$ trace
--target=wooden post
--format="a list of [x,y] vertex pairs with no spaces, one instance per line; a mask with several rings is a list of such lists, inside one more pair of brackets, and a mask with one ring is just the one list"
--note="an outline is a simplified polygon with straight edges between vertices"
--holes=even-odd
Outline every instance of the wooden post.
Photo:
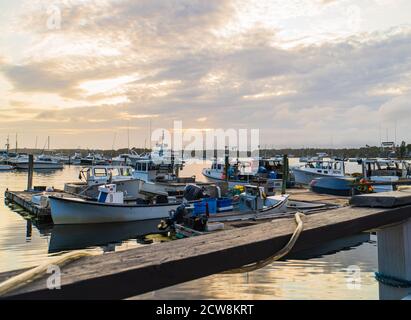
[[228,177],[229,161],[229,150],[227,146],[225,148],[225,162],[224,171],[225,175],[225,179],[228,183],[229,177]]
[[[411,220],[407,220],[400,224],[382,229],[383,230],[377,232],[378,240],[378,271],[380,275],[391,277],[408,281],[411,281]],[[400,300],[411,294],[411,288],[398,288],[384,284],[379,283],[379,290],[380,300]]]
[[27,191],[33,190],[32,189],[33,185],[33,179],[34,161],[34,157],[31,153],[31,155],[29,155],[28,168],[28,176]]
[[284,155],[283,158],[283,170],[282,187],[282,194],[284,195],[286,192],[286,186],[288,179],[288,172],[289,168],[288,155]]

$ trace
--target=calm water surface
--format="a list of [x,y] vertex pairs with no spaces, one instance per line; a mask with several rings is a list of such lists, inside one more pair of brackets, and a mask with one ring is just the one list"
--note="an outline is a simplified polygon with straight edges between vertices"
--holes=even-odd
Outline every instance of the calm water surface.
[[[376,239],[365,235],[342,240],[332,248],[322,248],[324,252],[308,253],[304,260],[298,257],[285,261],[276,262],[265,268],[248,274],[228,275],[215,275],[140,296],[133,299],[378,299],[378,285],[372,274],[377,270],[377,254]],[[27,172],[2,172],[0,176],[0,272],[36,266],[57,254],[70,250],[85,248],[103,253],[113,251],[125,250],[141,246],[139,236],[155,231],[158,221],[141,222],[122,224],[86,226],[65,226],[35,225],[30,222],[26,213],[22,212],[17,208],[10,208],[4,204],[4,191],[8,188],[12,190],[25,190],[27,181]],[[66,181],[77,181],[80,167],[71,166],[59,171],[49,172],[35,172],[33,185],[53,186],[61,189]],[[348,268],[354,265],[361,269],[360,284],[352,288],[347,281],[349,277]],[[196,175],[201,180],[201,165],[191,165],[186,167],[182,174],[186,176]],[[360,170],[353,164],[349,164],[348,172],[352,172]],[[331,254],[323,254],[334,251],[338,248],[338,252]],[[345,250],[339,249],[346,246]]]

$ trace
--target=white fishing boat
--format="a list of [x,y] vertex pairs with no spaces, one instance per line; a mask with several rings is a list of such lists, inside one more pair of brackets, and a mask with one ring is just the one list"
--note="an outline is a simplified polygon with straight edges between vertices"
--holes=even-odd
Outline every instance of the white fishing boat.
[[81,154],[80,153],[76,153],[72,156],[71,156],[70,160],[70,164],[76,165],[80,165],[81,163],[82,158],[83,158]]
[[54,224],[82,224],[105,223],[124,222],[157,219],[165,218],[169,216],[169,211],[178,207],[178,203],[156,204],[150,205],[128,204],[112,204],[102,203],[76,198],[61,198],[50,196],[49,199],[52,217]]
[[[362,159],[357,161],[362,167],[362,174],[364,179],[373,182],[377,182],[373,187],[374,192],[385,192],[394,190],[393,184],[402,180],[407,180],[411,179],[411,164],[403,160],[385,159]],[[384,182],[393,183],[388,185],[378,185],[378,182]]]
[[168,217],[170,210],[176,209],[180,203],[172,202],[168,202],[167,198],[162,198],[162,201],[152,202],[150,204],[124,203],[123,192],[117,191],[115,184],[99,186],[99,194],[98,201],[91,201],[75,197],[71,197],[63,196],[59,197],[55,196],[49,196],[49,203],[54,224],[60,225],[71,224],[92,224],[137,221],[157,219]]
[[256,206],[250,202],[250,195],[240,197],[240,206],[239,210],[223,213],[218,213],[214,215],[210,215],[209,222],[218,222],[233,221],[255,219],[264,219],[277,217],[286,214],[288,210],[287,206],[287,202],[289,198],[288,194],[283,195],[270,196],[263,198],[258,196],[252,198],[258,202],[261,198],[261,203]]
[[130,162],[129,154],[121,154],[116,157],[113,157],[111,160],[111,165],[116,166],[126,166],[131,165],[131,160]]
[[15,155],[9,153],[9,146],[10,148],[9,141],[9,137],[7,137],[7,141],[5,147],[6,145],[6,150],[0,153],[0,171],[9,171],[14,169],[14,167],[15,166],[11,165],[10,160],[15,157]]
[[164,136],[163,141],[156,144],[151,153],[143,155],[133,160],[134,164],[134,168],[133,177],[144,182],[140,188],[140,192],[151,193],[166,193],[171,196],[181,196],[187,184],[192,184],[196,183],[203,186],[211,184],[209,183],[196,182],[196,176],[186,177],[180,177],[180,172],[184,167],[184,162],[182,158],[176,156],[174,152],[164,142]]
[[129,153],[119,155],[119,156],[112,159],[112,164],[115,165],[129,165],[133,167],[136,167],[136,163],[144,156],[140,155],[134,150],[130,150]]
[[[63,169],[63,164],[54,159],[50,156],[45,155],[41,155],[41,156],[36,157],[33,162],[33,168],[36,170],[54,170]],[[27,170],[29,166],[29,156],[27,155],[19,155],[19,156],[11,160],[10,159],[10,163],[17,169],[20,169]]]
[[327,177],[345,177],[345,164],[343,160],[311,160],[303,165],[295,167],[292,170],[295,177],[295,183],[302,185],[309,185],[312,180],[316,178]]
[[241,185],[249,184],[256,175],[257,175],[259,167],[259,162],[257,159],[249,158],[244,158],[232,159],[228,164],[229,166],[226,171],[225,166],[225,160],[216,158],[212,160],[211,168],[203,168],[202,174],[209,179],[217,181],[226,181],[226,172],[229,176],[228,182],[230,186]]
[[[281,191],[282,187],[282,160],[278,158],[239,158],[228,161],[228,167],[226,171],[226,167],[224,159],[213,159],[211,167],[203,169],[202,174],[209,180],[214,182],[219,181],[227,181],[230,188],[240,185],[244,186],[251,184],[256,184],[264,187],[267,194],[272,196],[277,191]],[[228,180],[226,177],[226,172],[228,175]]]
[[83,165],[93,166],[98,165],[105,165],[109,162],[108,161],[103,155],[96,153],[90,153],[85,157],[80,159],[80,164]]

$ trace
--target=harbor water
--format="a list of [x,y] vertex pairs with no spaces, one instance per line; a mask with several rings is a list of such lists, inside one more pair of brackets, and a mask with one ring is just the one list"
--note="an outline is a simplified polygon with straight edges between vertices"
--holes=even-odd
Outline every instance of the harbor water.
[[[343,239],[338,245],[338,251],[331,248],[324,248],[323,252],[307,253],[307,257],[293,257],[289,260],[276,262],[260,270],[250,273],[231,275],[215,275],[142,295],[132,299],[343,299],[378,299],[378,284],[374,277],[374,273],[377,269],[377,249],[375,236],[361,235],[348,239]],[[121,224],[78,226],[63,226],[41,225],[31,222],[27,213],[16,207],[9,207],[4,202],[4,192],[7,188],[11,190],[25,190],[27,182],[27,172],[0,172],[0,272],[8,271],[36,266],[54,256],[70,250],[85,249],[102,253],[129,249],[145,245],[141,241],[141,236],[155,232],[158,221],[152,221]],[[75,166],[67,166],[62,170],[34,173],[34,185],[63,188],[64,182],[77,181],[80,168]],[[195,175],[200,180],[204,179],[201,174],[202,165],[194,164],[187,166],[181,174],[185,176]],[[359,171],[355,164],[348,163],[347,172]],[[166,241],[161,238],[155,238],[154,241]]]

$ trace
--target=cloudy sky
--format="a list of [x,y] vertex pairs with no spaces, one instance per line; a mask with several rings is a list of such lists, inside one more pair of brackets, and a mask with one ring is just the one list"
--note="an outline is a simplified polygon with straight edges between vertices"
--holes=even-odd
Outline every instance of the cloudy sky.
[[407,0],[102,0],[30,0],[26,1],[0,0],[0,149],[9,133],[13,142],[18,132],[20,146],[34,147],[37,136],[40,148],[51,135],[52,147],[111,148],[114,142],[115,148],[127,146],[128,129],[132,146],[144,146],[151,122],[153,128],[171,128],[174,120],[182,120],[185,128],[260,128],[261,143],[278,147],[375,145],[385,138],[411,141],[411,2]]

